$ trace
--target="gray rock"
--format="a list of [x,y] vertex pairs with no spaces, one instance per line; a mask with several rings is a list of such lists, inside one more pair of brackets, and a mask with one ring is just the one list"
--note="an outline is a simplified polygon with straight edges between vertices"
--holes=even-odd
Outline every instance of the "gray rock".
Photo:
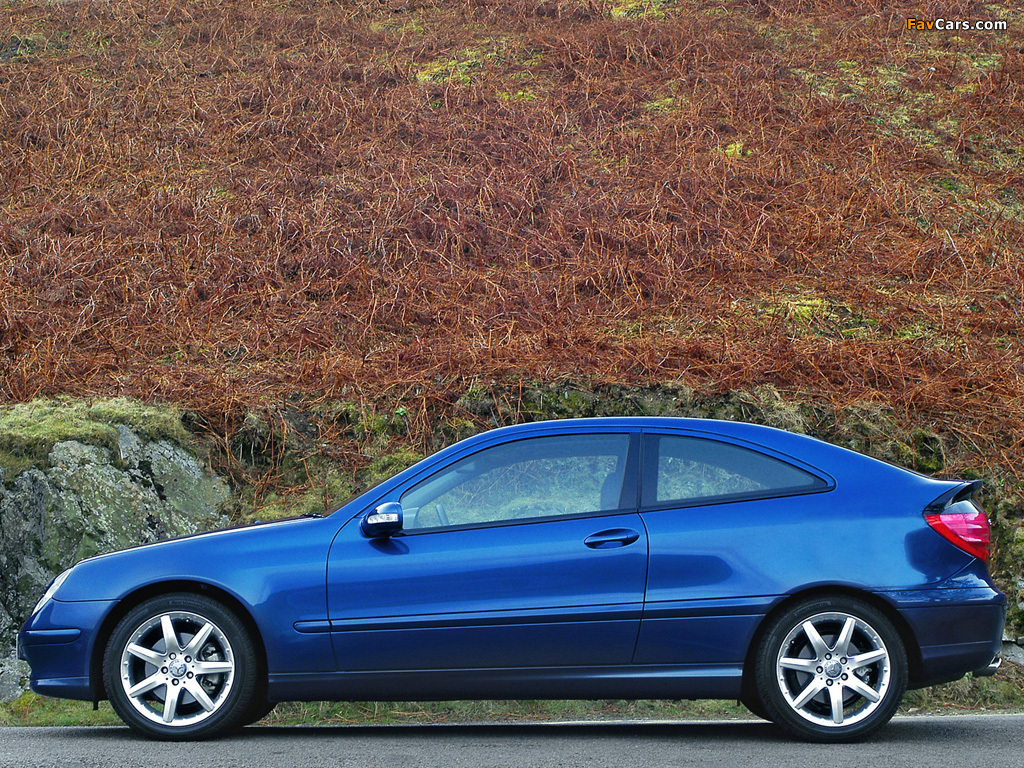
[[14,627],[15,627],[15,621],[4,609],[2,605],[0,605],[0,635],[6,633]]
[[0,659],[8,659],[0,664],[0,701],[20,693],[24,686],[25,674],[14,658],[15,635],[51,579],[60,571],[87,557],[162,539],[194,533],[225,524],[218,508],[229,498],[229,488],[185,450],[168,441],[145,442],[127,428],[119,424],[117,452],[71,440],[55,444],[48,455],[48,466],[28,469],[15,477],[12,488],[5,488],[0,478]]
[[191,517],[196,509],[215,509],[229,498],[229,489],[226,483],[202,469],[192,456],[166,440],[147,444],[142,450],[138,466],[141,471],[147,471],[154,488],[163,501],[186,517]]
[[28,664],[19,660],[13,654],[0,660],[0,702],[10,701],[19,697],[23,691],[27,689],[30,670]]
[[1012,662],[1020,665],[1024,665],[1024,649],[1015,643],[1009,642],[1004,642],[1002,648],[1001,657],[1006,661]]
[[116,428],[118,432],[118,444],[121,461],[125,462],[130,466],[137,466],[143,447],[142,441],[130,430],[125,425],[117,424]]

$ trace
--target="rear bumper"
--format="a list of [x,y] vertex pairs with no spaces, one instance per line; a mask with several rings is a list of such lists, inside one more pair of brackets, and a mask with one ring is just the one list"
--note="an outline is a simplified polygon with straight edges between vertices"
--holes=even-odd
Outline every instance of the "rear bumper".
[[[900,613],[906,620],[918,643],[920,654],[917,664],[911,664],[910,688],[918,688],[959,679],[970,672],[979,675],[994,674],[998,664],[991,666],[1000,655],[1006,607],[1006,597],[995,589],[972,589],[968,590],[944,590],[943,599],[937,604],[900,608]],[[960,598],[955,602],[946,602],[952,597]]]

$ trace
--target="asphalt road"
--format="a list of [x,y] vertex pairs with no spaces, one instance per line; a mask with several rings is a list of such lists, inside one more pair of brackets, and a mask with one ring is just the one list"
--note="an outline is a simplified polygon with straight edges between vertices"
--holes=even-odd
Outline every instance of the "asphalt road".
[[529,768],[533,766],[627,766],[631,768],[656,768],[660,766],[727,766],[731,768],[775,768],[779,766],[820,766],[824,768],[926,768],[933,766],[944,768],[1024,768],[1024,715],[963,716],[897,718],[868,742],[855,745],[814,745],[789,741],[769,724],[755,721],[651,724],[607,723],[576,725],[531,725],[324,727],[250,727],[238,735],[212,742],[173,744],[145,741],[123,728],[0,728],[0,767],[77,768],[136,766],[143,768],[305,768],[309,766],[368,768],[413,768],[420,765],[448,768]]

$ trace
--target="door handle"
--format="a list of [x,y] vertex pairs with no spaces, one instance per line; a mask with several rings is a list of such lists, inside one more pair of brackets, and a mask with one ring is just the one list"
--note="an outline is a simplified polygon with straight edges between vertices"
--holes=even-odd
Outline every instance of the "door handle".
[[607,549],[626,546],[638,540],[640,536],[639,532],[631,529],[621,528],[616,528],[603,531],[588,536],[584,541],[585,545],[593,549]]

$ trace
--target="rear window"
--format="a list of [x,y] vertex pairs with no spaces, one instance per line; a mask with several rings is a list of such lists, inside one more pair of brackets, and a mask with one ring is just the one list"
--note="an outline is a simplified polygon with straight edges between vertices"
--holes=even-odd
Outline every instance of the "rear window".
[[645,462],[642,503],[646,507],[671,506],[804,493],[827,489],[828,484],[817,476],[786,462],[750,449],[710,439],[665,435],[647,435],[644,452]]

